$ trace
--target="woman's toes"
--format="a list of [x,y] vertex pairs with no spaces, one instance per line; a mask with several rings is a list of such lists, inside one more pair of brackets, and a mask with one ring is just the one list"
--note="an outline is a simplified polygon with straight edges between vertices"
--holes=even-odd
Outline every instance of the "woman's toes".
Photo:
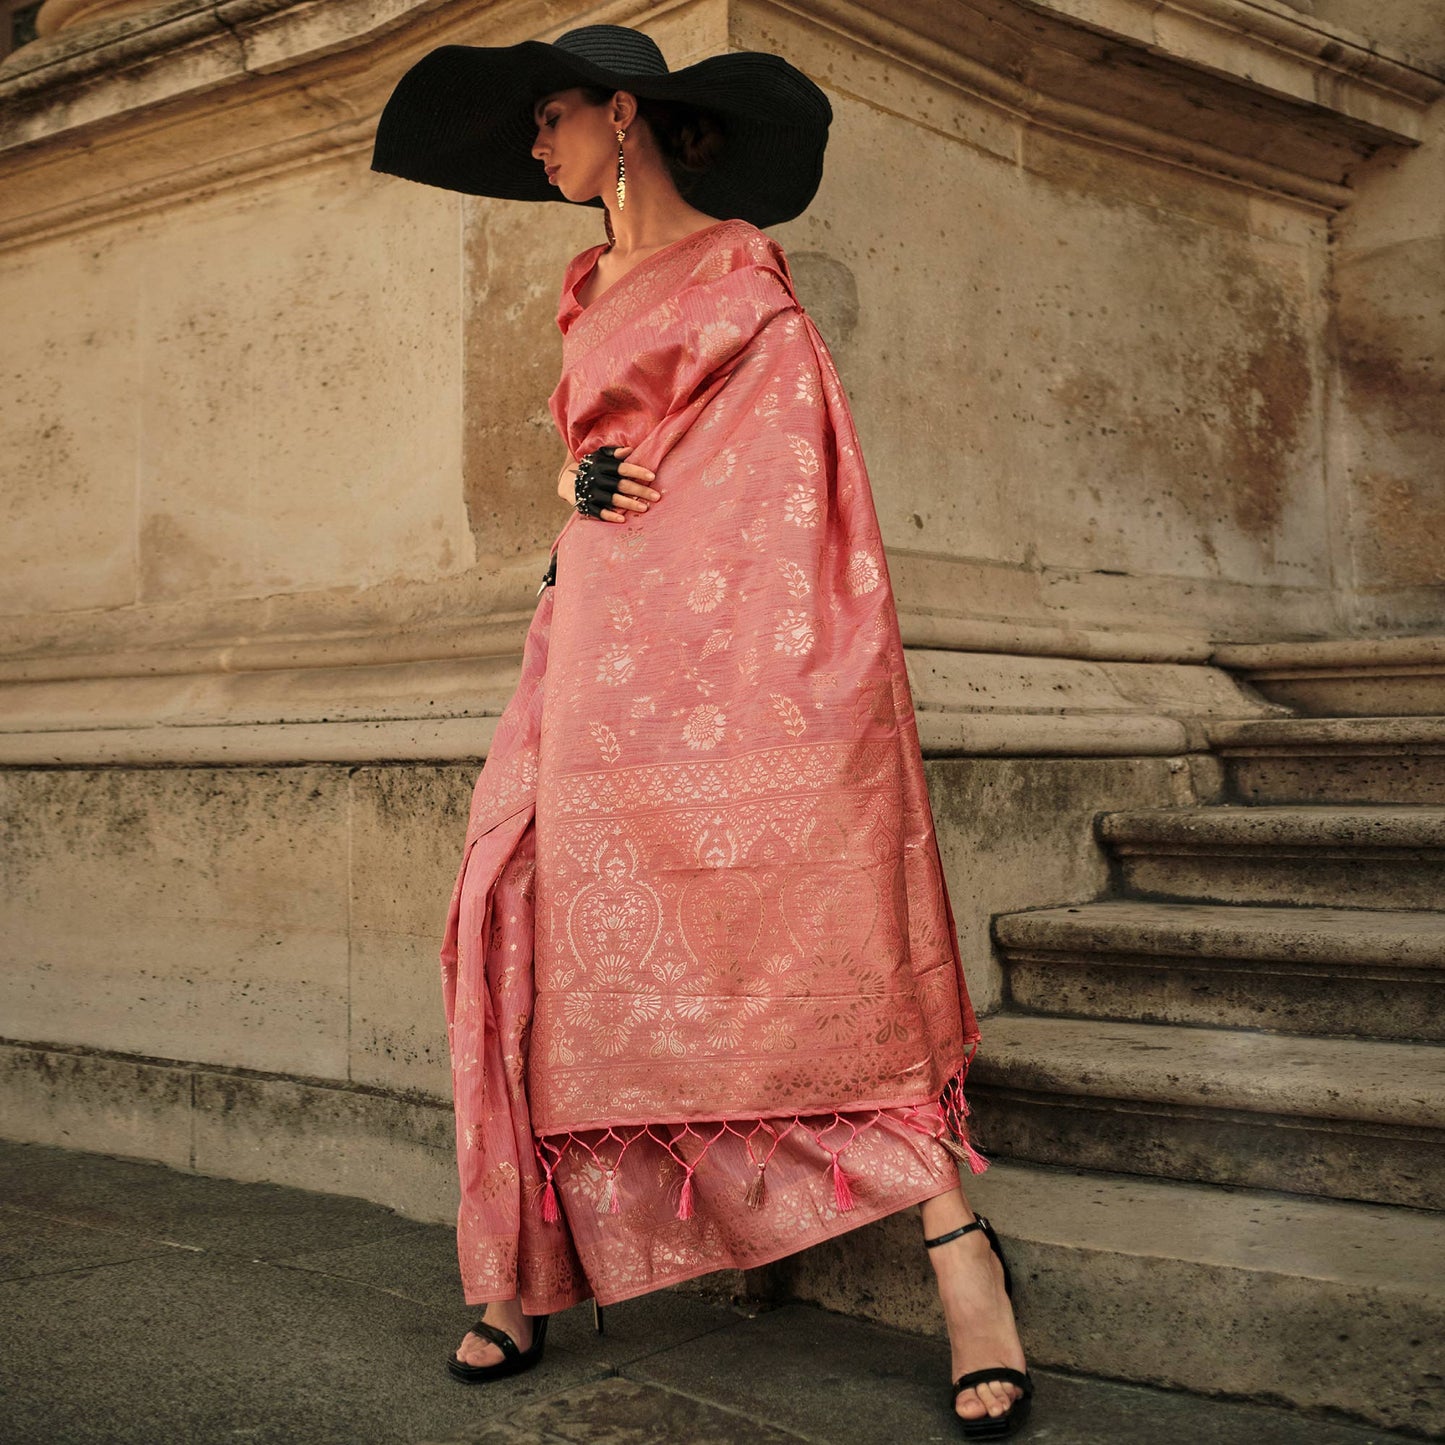
[[1005,1413],[1013,1402],[1014,1392],[1012,1387],[1003,1382],[993,1384],[986,1382],[980,1386],[980,1395],[984,1400],[988,1413],[995,1416]]
[[958,1398],[957,1411],[964,1419],[979,1419],[985,1414],[995,1417],[1006,1413],[1020,1392],[1014,1387],[1004,1382],[982,1382],[977,1386],[961,1393]]
[[989,1412],[975,1389],[971,1388],[960,1393],[957,1398],[956,1411],[963,1419],[979,1419]]
[[493,1344],[469,1332],[465,1337],[457,1352],[457,1358],[463,1363],[474,1366],[484,1366],[500,1362],[502,1352]]

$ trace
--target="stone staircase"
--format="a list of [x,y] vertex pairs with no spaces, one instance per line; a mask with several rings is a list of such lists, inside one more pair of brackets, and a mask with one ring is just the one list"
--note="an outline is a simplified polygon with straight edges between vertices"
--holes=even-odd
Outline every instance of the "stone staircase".
[[[968,1185],[971,1200],[998,1224],[1014,1267],[1020,1316],[1033,1360],[1088,1373],[1276,1403],[1436,1438],[1445,1432],[1445,927],[1445,718],[1275,719],[1213,725],[1210,739],[1224,778],[1220,804],[1104,814],[1096,831],[1113,864],[1111,897],[996,917],[995,937],[1006,975],[1006,1007],[983,1021],[985,1044],[968,1079],[979,1141],[995,1165]],[[826,1304],[920,1328],[938,1328],[926,1285],[913,1284],[916,1222],[897,1217],[873,1226],[868,1246],[837,1241],[788,1268],[783,1287]]]
[[[1301,1405],[1334,1408],[1381,1425],[1435,1433],[1445,1427],[1445,1353],[1445,1025],[1445,719],[1271,719],[1215,727],[1228,803],[1110,814],[1098,819],[1098,835],[1115,864],[1115,896],[1093,903],[1006,915],[994,921],[1008,986],[1006,1011],[987,1020],[987,1044],[969,1081],[984,1147],[1022,1171],[1066,1168],[1076,1197],[1128,1194],[1147,1178],[1177,1192],[1181,1237],[1217,1228],[1220,1272],[1247,1271],[1292,1306],[1272,1313],[1275,1333],[1265,1340],[1228,1307],[1230,1292],[1204,1294],[1181,1310],[1180,1325],[1213,1345],[1213,1390],[1239,1394],[1240,1333],[1257,1353],[1244,1373],[1275,1375],[1264,1391]],[[1123,1298],[1101,1302],[1099,1327],[1117,1334],[1114,1372],[1130,1372],[1130,1332],[1110,1329]],[[1260,1225],[1280,1210],[1292,1219],[1292,1239]],[[1139,1218],[1139,1245],[1155,1250],[1159,1223]],[[1010,1216],[1007,1227],[1027,1235],[1032,1225]],[[1029,1215],[1028,1189],[1018,1187],[1018,1209]],[[1084,1249],[1090,1221],[1076,1214]]]

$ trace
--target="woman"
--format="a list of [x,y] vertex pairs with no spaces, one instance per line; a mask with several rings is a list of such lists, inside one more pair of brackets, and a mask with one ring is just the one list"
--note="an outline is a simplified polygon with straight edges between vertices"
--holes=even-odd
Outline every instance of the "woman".
[[602,1305],[720,1268],[753,1267],[917,1203],[952,1340],[956,1410],[968,1437],[998,1437],[1021,1422],[1032,1391],[1012,1317],[1002,1252],[959,1188],[958,1160],[985,1167],[967,1139],[962,1083],[979,1034],[967,996],[926,793],[893,600],[862,457],[829,351],[796,299],[784,252],[758,228],[800,214],[816,192],[831,111],[821,91],[778,56],[737,52],[670,73],[657,46],[637,31],[606,25],[573,30],[551,45],[433,50],[399,82],[379,126],[374,168],[467,193],[604,206],[608,238],[568,264],[558,313],[565,365],[550,408],[568,449],[557,490],[577,510],[558,539],[527,642],[522,674],[477,784],[442,957],[454,1076],[462,1195],[458,1246],[467,1302],[488,1307],[447,1365],[461,1379],[493,1379],[537,1363],[549,1313],[589,1298]]

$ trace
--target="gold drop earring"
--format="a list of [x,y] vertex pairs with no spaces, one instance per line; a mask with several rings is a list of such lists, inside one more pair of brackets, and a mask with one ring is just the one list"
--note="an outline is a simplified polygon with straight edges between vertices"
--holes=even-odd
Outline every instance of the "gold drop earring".
[[625,131],[619,129],[616,133],[618,144],[617,174],[616,191],[618,210],[625,208],[626,183],[625,161],[622,144],[625,138]]

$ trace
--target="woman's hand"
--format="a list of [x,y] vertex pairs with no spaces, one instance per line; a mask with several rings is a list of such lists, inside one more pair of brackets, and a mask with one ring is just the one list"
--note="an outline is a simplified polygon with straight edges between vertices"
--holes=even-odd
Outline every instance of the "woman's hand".
[[[618,523],[626,521],[628,512],[646,512],[650,504],[659,500],[661,495],[647,484],[655,481],[655,473],[639,465],[624,461],[634,447],[615,448],[615,455],[620,464],[618,490],[612,495],[613,507],[603,509],[600,514],[602,520]],[[557,490],[560,497],[570,505],[575,504],[575,478],[578,466],[578,460],[569,458],[559,474]]]

